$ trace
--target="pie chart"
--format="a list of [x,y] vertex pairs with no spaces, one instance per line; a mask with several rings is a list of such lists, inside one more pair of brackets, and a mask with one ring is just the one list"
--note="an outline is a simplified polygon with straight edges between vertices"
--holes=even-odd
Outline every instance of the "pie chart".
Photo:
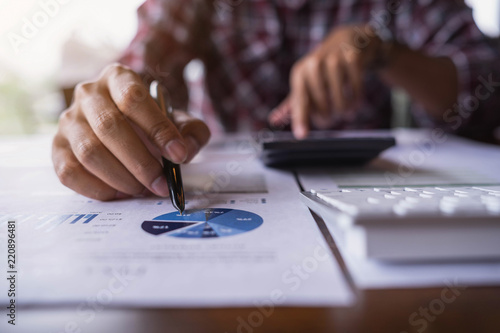
[[200,210],[187,210],[182,215],[177,212],[173,212],[161,215],[156,217],[151,220],[143,221],[141,226],[144,231],[153,235],[165,235],[174,237],[189,238],[209,238],[231,236],[247,232],[257,228],[263,223],[263,218],[254,213],[242,210],[221,208],[209,208]]

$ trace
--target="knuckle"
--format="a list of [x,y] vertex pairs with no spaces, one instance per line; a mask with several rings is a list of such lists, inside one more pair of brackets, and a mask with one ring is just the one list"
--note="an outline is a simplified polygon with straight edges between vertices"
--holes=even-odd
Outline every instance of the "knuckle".
[[128,67],[122,64],[118,63],[113,63],[109,65],[104,68],[103,73],[108,74],[115,75],[119,75],[128,72],[132,72],[132,70]]
[[113,134],[117,132],[119,128],[123,125],[124,120],[121,116],[108,112],[101,112],[97,117],[95,121],[96,132],[104,136],[108,136]]
[[97,153],[98,152],[103,148],[101,143],[99,142],[86,139],[87,140],[82,140],[75,148],[75,152],[74,152],[80,162],[84,165],[88,165],[95,157]]
[[331,70],[331,69],[335,69],[339,67],[340,65],[340,59],[336,56],[331,56],[326,59],[326,63],[327,67]]
[[74,93],[75,99],[79,99],[87,97],[92,94],[95,90],[97,85],[93,82],[87,81],[86,82],[82,82],[78,83],[75,87]]
[[144,85],[135,82],[131,82],[124,87],[120,92],[117,103],[121,110],[130,110],[132,107],[137,105],[137,104],[145,101],[148,95]]
[[142,82],[140,76],[128,66],[118,63],[113,63],[115,64],[108,65],[103,72],[105,76],[111,76],[115,79],[121,78],[125,77],[134,80],[132,81]]
[[321,60],[319,56],[309,56],[306,61],[306,65],[308,70],[316,72],[320,69],[321,65]]
[[73,182],[77,177],[78,171],[78,167],[79,167],[77,163],[69,161],[63,161],[63,162],[55,166],[55,171],[57,176],[63,185],[70,187]]
[[[138,159],[133,166],[133,170],[131,170],[133,174],[146,174],[151,171],[155,167],[157,162],[152,158],[145,158],[143,159]],[[137,189],[133,189],[134,192]],[[140,192],[141,191],[137,190],[138,191]]]
[[55,165],[56,163],[56,152],[58,152],[62,150],[62,146],[64,141],[65,141],[64,137],[61,132],[59,128],[58,131],[56,133],[52,142],[52,149],[51,154],[52,152],[52,158],[54,162]]
[[71,108],[68,108],[61,113],[59,117],[59,123],[64,126],[65,125],[71,123],[73,120],[73,112]]
[[348,65],[352,65],[359,66],[362,64],[362,58],[360,54],[354,53],[350,53],[345,55],[345,61]]

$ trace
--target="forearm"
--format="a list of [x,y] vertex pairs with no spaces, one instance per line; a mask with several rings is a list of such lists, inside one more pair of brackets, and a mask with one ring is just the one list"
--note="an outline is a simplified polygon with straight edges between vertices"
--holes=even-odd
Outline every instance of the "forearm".
[[429,57],[418,51],[414,51],[403,45],[395,44],[390,51],[387,65],[378,71],[379,75],[384,82],[390,86],[404,89],[414,101],[420,104],[436,119],[442,119],[444,112],[456,103],[458,95],[458,78],[456,68],[452,60],[446,57]]

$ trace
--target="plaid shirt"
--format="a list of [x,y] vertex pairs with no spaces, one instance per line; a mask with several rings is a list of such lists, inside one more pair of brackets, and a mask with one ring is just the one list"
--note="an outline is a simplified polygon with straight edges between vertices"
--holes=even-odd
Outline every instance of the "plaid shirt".
[[[259,130],[267,125],[266,119],[270,111],[286,97],[289,91],[289,73],[294,63],[314,48],[336,27],[341,25],[368,23],[394,40],[431,56],[449,56],[456,65],[459,79],[459,107],[449,110],[441,120],[431,119],[418,104],[412,107],[414,117],[422,127],[439,127],[487,141],[494,128],[500,125],[500,95],[495,84],[500,81],[500,66],[498,54],[479,30],[473,20],[471,10],[460,0],[275,0],[147,0],[139,9],[139,31],[120,61],[143,75],[146,80],[161,79],[170,91],[175,107],[188,108],[199,111],[212,129],[216,131]],[[365,80],[365,95],[356,119],[337,123],[335,128],[389,128],[392,108],[390,89],[381,82],[375,74],[367,73]],[[204,84],[187,88],[183,78],[183,69],[191,60],[197,58],[204,62]],[[478,96],[478,88],[482,94]]]

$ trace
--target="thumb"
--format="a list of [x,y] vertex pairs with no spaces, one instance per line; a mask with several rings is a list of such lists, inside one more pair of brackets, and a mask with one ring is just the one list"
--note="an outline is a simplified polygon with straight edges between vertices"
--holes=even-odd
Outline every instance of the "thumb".
[[210,130],[206,124],[201,120],[194,117],[190,115],[186,112],[176,110],[173,114],[175,123],[186,143],[188,154],[186,159],[184,163],[191,161],[194,157],[200,150],[204,146],[208,143],[211,135]]

